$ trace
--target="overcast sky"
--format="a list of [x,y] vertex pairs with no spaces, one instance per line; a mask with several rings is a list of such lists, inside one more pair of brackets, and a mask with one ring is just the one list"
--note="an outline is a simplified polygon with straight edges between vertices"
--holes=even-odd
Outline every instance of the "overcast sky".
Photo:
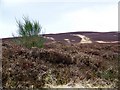
[[18,20],[22,20],[23,15],[26,16],[27,16],[32,20],[38,20],[41,25],[43,28],[43,33],[61,33],[66,32],[85,31],[96,31],[101,32],[118,31],[118,1],[120,0],[0,0],[0,38],[7,37],[11,37],[13,32],[16,35],[18,29],[17,28],[16,19]]

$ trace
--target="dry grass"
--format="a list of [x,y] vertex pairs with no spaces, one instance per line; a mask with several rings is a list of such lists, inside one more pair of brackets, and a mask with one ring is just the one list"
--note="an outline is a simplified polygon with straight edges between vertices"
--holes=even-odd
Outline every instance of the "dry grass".
[[[47,84],[60,85],[66,84],[72,81],[73,82],[86,81],[90,80],[94,87],[94,85],[98,85],[98,86],[102,85],[103,87],[107,85],[113,85],[110,87],[115,87],[117,78],[117,74],[118,70],[117,71],[118,53],[119,52],[118,48],[120,45],[116,44],[99,44],[95,43],[87,44],[75,44],[65,45],[64,43],[58,42],[52,43],[48,43],[43,46],[45,47],[41,49],[37,48],[28,49],[24,47],[20,46],[17,45],[12,42],[8,41],[3,41],[2,47],[3,49],[3,56],[2,60],[3,68],[3,87],[6,88],[19,88],[17,87],[26,88],[39,88],[43,87]],[[97,83],[92,82],[93,80],[94,81],[97,80]],[[102,79],[103,83],[100,83]]]

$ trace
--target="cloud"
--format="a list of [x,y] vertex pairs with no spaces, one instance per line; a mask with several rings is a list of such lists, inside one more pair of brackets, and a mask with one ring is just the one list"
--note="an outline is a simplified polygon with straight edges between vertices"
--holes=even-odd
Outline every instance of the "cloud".
[[[0,10],[0,17],[2,20],[0,23],[1,27],[0,28],[0,37],[4,37],[11,36],[13,32],[16,32],[16,27],[15,18],[20,19],[21,21],[22,15],[29,15],[31,19],[40,20],[40,24],[42,24],[43,28],[44,30],[45,28],[45,33],[57,33],[64,32],[83,31],[117,31],[118,29],[118,15],[117,4],[111,3],[36,3],[32,4],[26,3],[28,4],[23,3],[20,4],[17,2],[20,2],[20,0],[15,0],[16,3],[18,3],[18,4],[15,4],[14,2],[11,4],[9,2],[10,7],[6,6],[2,7]],[[14,0],[5,0],[6,3]],[[14,4],[17,5],[15,7]],[[21,0],[21,2],[24,1],[22,0]]]
[[95,10],[91,9],[85,9],[71,12],[66,14],[65,17],[70,24],[71,28],[72,29],[76,30],[91,31],[117,31],[118,29],[117,30],[118,25],[118,21],[117,23],[118,17],[117,6],[110,6],[105,9],[105,7],[103,10],[99,10],[99,12]]
[[14,32],[14,35],[17,35],[17,32],[14,31],[17,30],[17,27],[13,25],[15,24],[5,23],[4,23],[0,21],[0,26],[1,24],[0,31],[0,38],[11,37]]
[[23,3],[28,2],[99,2],[97,3],[102,2],[118,2],[120,0],[1,0],[5,3],[21,3],[25,2]]
[[103,32],[114,31],[118,31],[118,15],[117,6],[115,5],[105,5],[107,6],[103,8],[99,8],[95,7],[95,9],[89,7],[88,9],[88,7],[78,10],[76,10],[64,13],[59,18],[56,22],[48,25],[46,25],[46,29],[48,30],[48,33],[52,32],[57,33],[66,32],[83,31],[94,31]]

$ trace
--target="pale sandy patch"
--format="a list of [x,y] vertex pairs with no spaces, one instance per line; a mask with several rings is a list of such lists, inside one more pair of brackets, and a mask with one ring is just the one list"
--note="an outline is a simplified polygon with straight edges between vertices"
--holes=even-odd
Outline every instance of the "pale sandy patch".
[[74,88],[72,89],[77,88],[112,88],[113,85],[112,84],[110,85],[106,85],[102,86],[100,85],[94,86],[88,81],[83,82],[85,83],[79,82],[80,83],[76,83],[72,84],[74,83],[69,83],[65,85],[54,85],[46,84],[45,88]]
[[52,41],[56,40],[52,37],[43,37],[50,40],[54,40]]
[[118,43],[120,41],[97,41],[95,42],[102,43]]
[[80,44],[81,43],[91,43],[93,42],[89,39],[91,38],[86,37],[85,35],[77,34],[72,34],[73,36],[77,36],[77,37],[81,38]]
[[47,84],[46,87],[53,88],[87,88],[85,87],[80,83],[75,84],[74,86],[70,85],[70,83],[69,83],[65,85],[51,85]]
[[64,39],[66,42],[71,43],[69,39]]

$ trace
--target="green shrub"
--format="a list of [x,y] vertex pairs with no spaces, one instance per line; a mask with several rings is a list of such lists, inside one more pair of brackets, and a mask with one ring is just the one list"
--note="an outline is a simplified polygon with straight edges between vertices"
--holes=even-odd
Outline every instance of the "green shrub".
[[112,81],[116,79],[117,79],[117,72],[113,71],[115,70],[109,69],[105,71],[103,71],[100,73],[99,74],[101,78]]
[[42,48],[45,40],[42,35],[40,35],[41,30],[42,28],[39,23],[40,22],[35,21],[31,22],[29,19],[29,18],[24,17],[24,19],[23,17],[24,23],[22,23],[19,21],[17,21],[18,29],[18,33],[21,38],[19,38],[17,42],[21,45],[23,45],[27,47],[27,48],[36,47]]

